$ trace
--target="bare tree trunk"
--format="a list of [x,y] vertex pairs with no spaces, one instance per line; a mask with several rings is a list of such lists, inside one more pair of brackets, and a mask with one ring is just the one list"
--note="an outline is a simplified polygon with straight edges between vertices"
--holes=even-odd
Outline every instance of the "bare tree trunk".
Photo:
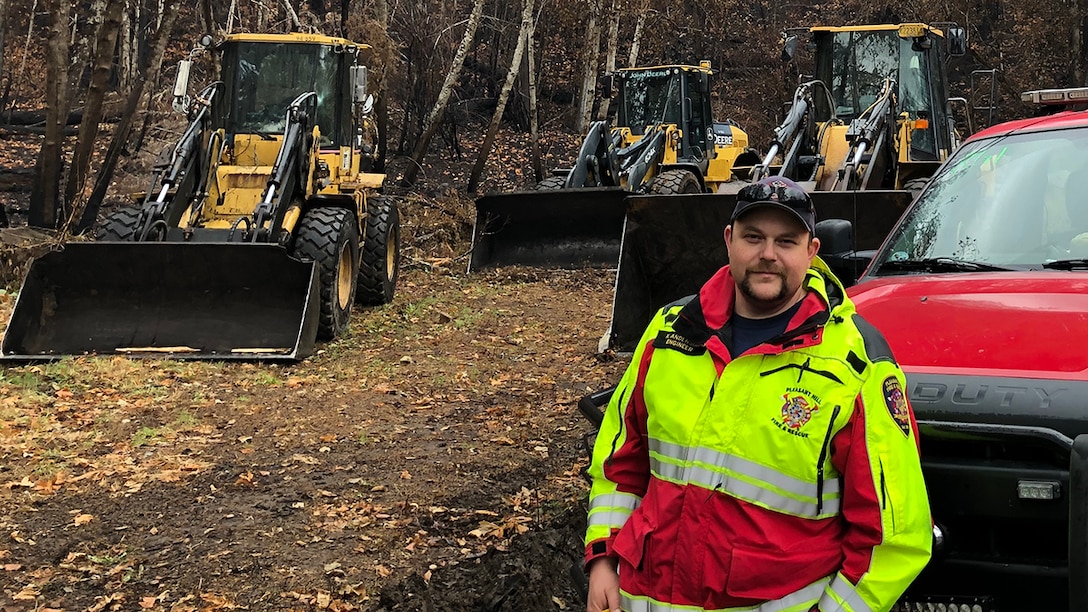
[[[454,86],[460,75],[469,47],[474,39],[477,28],[480,21],[484,6],[484,0],[474,0],[473,10],[468,20],[462,40],[455,54],[452,64],[443,84],[434,107],[429,113],[424,123],[425,127],[424,131],[416,145],[412,157],[413,163],[409,165],[402,179],[402,185],[407,186],[414,183],[418,171],[421,166],[430,142],[437,130],[443,116]],[[519,41],[519,50],[523,42]]]
[[198,9],[202,29],[204,34],[214,35],[216,30],[216,25],[213,14],[212,4],[212,0],[198,0],[199,4]]
[[21,89],[23,80],[25,76],[25,68],[33,33],[34,27],[34,19],[37,12],[38,0],[34,0],[28,22],[28,26],[26,38],[24,45],[22,58],[18,74],[17,84],[15,88],[17,92]]
[[133,15],[131,9],[131,0],[126,0],[121,25],[118,63],[119,67],[119,88],[123,91],[129,90],[135,87],[135,75],[137,71],[137,45],[134,44],[137,28],[134,24]]
[[228,34],[232,33],[234,19],[235,15],[236,7],[237,0],[231,0],[228,10],[228,15],[227,19],[226,32]]
[[67,0],[49,0],[45,4],[51,19],[46,56],[45,100],[47,111],[46,115],[45,136],[36,167],[38,179],[31,194],[28,224],[35,227],[54,228],[58,227],[58,211],[60,203],[60,179],[63,163],[63,126],[67,116],[66,87],[68,63],[68,27],[71,5]]
[[628,67],[636,67],[637,65],[640,42],[647,14],[649,11],[649,6],[647,1],[643,0],[640,4],[634,32],[632,36],[632,41],[629,54]]
[[292,7],[289,0],[283,0],[283,5],[285,8],[293,26],[294,30],[301,30],[301,23],[298,16]]
[[[129,91],[121,121],[116,126],[108,149],[96,179],[94,188],[74,233],[83,233],[92,226],[98,214],[122,151],[127,141],[136,116],[136,110],[147,86],[147,79],[141,78],[133,89]],[[150,60],[144,75],[158,74],[161,69],[163,55],[177,16],[179,3],[166,1],[161,28],[155,33],[151,45]]]
[[77,91],[83,75],[87,68],[94,44],[92,37],[96,35],[100,26],[103,21],[106,8],[106,0],[94,0],[91,4],[90,16],[86,19],[86,23],[81,23],[84,19],[77,18],[73,24],[73,35],[69,44],[67,80],[67,91],[74,93]]
[[110,0],[98,29],[95,45],[97,50],[85,101],[83,115],[68,174],[64,200],[66,210],[70,210],[72,214],[66,221],[66,226],[71,227],[77,219],[78,213],[82,207],[82,193],[86,180],[90,160],[98,134],[104,98],[112,66],[113,54],[120,25],[120,19],[124,4],[122,0]]
[[534,176],[534,182],[538,183],[543,180],[544,176],[543,164],[541,158],[539,140],[539,125],[538,110],[534,36],[535,28],[535,19],[529,28],[527,44],[528,86],[531,153]]
[[[9,0],[0,0],[0,78],[2,78],[4,71],[4,59],[6,56],[6,41],[7,21]],[[0,102],[0,110],[4,107]],[[9,75],[9,85],[11,79]]]
[[583,132],[590,120],[595,93],[600,41],[600,23],[599,19],[602,0],[587,0],[588,16],[588,21],[586,29],[586,40],[583,52],[583,67],[581,88],[579,95],[574,127],[576,131]]
[[[616,70],[616,61],[618,42],[619,17],[623,12],[622,0],[611,0],[608,12],[608,36],[606,44],[606,54],[604,72],[610,74]],[[610,110],[611,92],[604,92],[604,97],[598,111],[597,119],[602,120],[606,119]]]
[[[389,99],[391,95],[391,89],[384,74],[390,70],[391,57],[383,57],[383,73],[379,85],[375,108],[375,119],[378,139],[377,146],[377,160],[374,168],[374,172],[384,172],[388,149],[389,117]],[[375,20],[380,26],[382,32],[388,32],[388,25],[390,16],[388,2],[384,0],[375,0],[373,6]],[[347,13],[348,0],[344,0],[344,12]]]
[[1088,40],[1086,40],[1086,28],[1088,28],[1088,0],[1073,0],[1072,5],[1071,24],[1072,60],[1071,65],[1074,85],[1079,86],[1088,85]]
[[525,0],[517,42],[506,79],[499,96],[495,111],[478,153],[477,159],[471,174],[467,188],[470,193],[475,193],[477,188],[485,165],[500,125],[503,113],[515,80],[520,70],[524,51],[532,26],[532,16],[534,0]]

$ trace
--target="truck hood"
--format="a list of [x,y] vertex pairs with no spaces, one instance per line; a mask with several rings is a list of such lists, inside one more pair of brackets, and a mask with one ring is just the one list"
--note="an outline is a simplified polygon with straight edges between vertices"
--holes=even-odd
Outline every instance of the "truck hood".
[[1088,272],[1030,271],[879,277],[863,281],[848,291],[860,314],[884,334],[905,372],[1083,380],[1088,379]]

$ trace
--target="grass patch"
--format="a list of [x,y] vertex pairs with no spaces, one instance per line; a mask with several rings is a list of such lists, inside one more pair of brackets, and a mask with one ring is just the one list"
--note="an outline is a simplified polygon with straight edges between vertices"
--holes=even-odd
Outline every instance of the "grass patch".
[[139,448],[155,442],[161,438],[161,432],[156,428],[146,427],[142,427],[133,434],[131,438],[131,443],[134,448]]

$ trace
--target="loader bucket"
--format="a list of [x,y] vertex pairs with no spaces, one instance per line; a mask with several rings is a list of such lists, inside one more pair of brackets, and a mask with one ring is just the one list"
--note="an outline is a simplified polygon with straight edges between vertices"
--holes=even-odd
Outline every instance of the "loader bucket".
[[486,195],[476,200],[476,217],[473,235],[472,250],[468,271],[511,265],[575,269],[585,267],[614,267],[618,260],[625,213],[624,198],[631,193],[616,187],[528,191]]
[[48,253],[32,262],[16,302],[0,350],[1,358],[13,360],[51,360],[70,355],[96,354],[191,359],[298,360],[309,355],[314,348],[320,306],[318,278],[314,264],[293,259],[283,247],[268,244],[146,242],[91,242],[67,244],[62,251]]
[[[718,194],[633,196],[627,199],[627,217],[614,295],[611,327],[607,339],[608,346],[618,351],[631,351],[657,309],[676,300],[694,294],[728,260],[723,234],[736,202],[736,194]],[[845,219],[853,222],[855,250],[877,249],[912,199],[910,191],[874,191],[834,192],[818,191],[812,193],[818,219]]]

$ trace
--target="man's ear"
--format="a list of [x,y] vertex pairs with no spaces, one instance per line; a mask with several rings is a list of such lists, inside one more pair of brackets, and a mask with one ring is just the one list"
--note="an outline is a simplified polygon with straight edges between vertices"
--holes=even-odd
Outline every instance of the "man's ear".
[[809,249],[809,258],[812,259],[818,254],[819,250],[821,244],[819,238],[813,237],[810,242]]
[[725,226],[724,233],[724,239],[728,250],[732,235],[732,224]]

